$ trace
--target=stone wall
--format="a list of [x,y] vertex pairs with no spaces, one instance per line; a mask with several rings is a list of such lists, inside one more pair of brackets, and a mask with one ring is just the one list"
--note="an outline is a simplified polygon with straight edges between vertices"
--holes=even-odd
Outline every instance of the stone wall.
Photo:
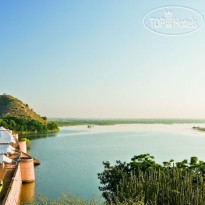
[[20,167],[20,164],[18,164],[16,170],[14,174],[14,178],[13,178],[9,188],[8,187],[7,194],[3,202],[3,205],[15,205],[19,204],[19,199],[21,190],[22,182]]

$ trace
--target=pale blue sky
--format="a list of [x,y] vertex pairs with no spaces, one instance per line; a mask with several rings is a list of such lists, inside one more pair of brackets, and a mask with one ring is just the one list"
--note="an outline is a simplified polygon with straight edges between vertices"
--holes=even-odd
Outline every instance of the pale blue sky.
[[205,0],[183,0],[179,1],[149,0],[64,0],[0,0],[0,69],[1,73],[0,92],[13,95],[23,100],[41,114],[50,117],[86,117],[105,118],[110,117],[115,118],[205,118],[205,30],[204,26],[198,31],[187,36],[168,37],[155,34],[145,29],[142,22],[145,15],[151,10],[162,6],[175,5],[190,7],[205,15]]

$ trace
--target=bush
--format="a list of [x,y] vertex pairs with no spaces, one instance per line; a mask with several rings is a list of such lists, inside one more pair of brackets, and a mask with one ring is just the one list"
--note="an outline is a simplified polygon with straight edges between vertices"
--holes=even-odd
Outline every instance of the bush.
[[176,163],[172,160],[163,163],[163,165],[158,164],[154,161],[154,157],[148,154],[136,156],[128,163],[117,161],[116,166],[111,166],[109,162],[104,162],[104,171],[98,175],[101,183],[101,187],[99,187],[102,192],[105,199],[108,204],[153,204],[151,205],[174,204],[178,205],[185,204],[194,204],[199,205],[204,203],[205,199],[205,162],[199,161],[196,157],[192,157],[189,164],[187,159]]
[[58,125],[54,122],[49,122],[47,125],[48,130],[54,130],[58,129]]
[[2,126],[8,129],[10,129],[14,131],[21,132],[32,132],[45,133],[48,131],[54,131],[58,129],[58,128],[57,124],[53,122],[47,123],[43,123],[39,121],[31,119],[22,118],[18,117],[7,117],[5,118],[0,120],[0,126]]
[[25,138],[20,138],[20,141],[26,141],[27,148],[30,149],[31,141],[29,139]]

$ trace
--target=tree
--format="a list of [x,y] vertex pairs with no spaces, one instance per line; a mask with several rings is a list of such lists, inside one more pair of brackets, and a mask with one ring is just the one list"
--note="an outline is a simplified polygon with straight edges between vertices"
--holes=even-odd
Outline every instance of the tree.
[[[144,204],[154,204],[158,205],[165,204],[187,204],[196,204],[197,200],[202,203],[205,198],[204,192],[205,188],[205,162],[199,161],[197,157],[191,157],[190,163],[186,160],[174,163],[174,159],[164,163],[161,165],[155,162],[154,157],[149,154],[144,154],[142,155],[134,156],[129,163],[119,161],[113,166],[108,162],[103,162],[104,168],[104,172],[97,174],[101,184],[99,188],[102,192],[103,196],[109,205],[110,203],[117,204],[132,204],[138,200]],[[186,196],[194,196],[191,198]]]

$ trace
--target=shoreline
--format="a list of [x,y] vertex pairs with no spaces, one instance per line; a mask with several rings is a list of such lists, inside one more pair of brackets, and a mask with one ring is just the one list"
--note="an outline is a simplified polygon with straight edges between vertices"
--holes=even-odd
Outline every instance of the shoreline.
[[198,120],[196,119],[52,119],[54,120],[50,120],[50,122],[54,122],[60,127],[74,126],[85,125],[89,126],[96,125],[108,126],[110,125],[129,124],[164,124],[168,125],[175,124],[201,124],[205,123],[205,120],[203,119]]
[[41,132],[27,131],[23,131],[17,132],[17,131],[14,133],[21,135],[25,135],[34,134],[38,135],[39,134],[43,134],[56,133],[60,131],[59,127],[58,129],[52,130],[50,130],[46,132]]

